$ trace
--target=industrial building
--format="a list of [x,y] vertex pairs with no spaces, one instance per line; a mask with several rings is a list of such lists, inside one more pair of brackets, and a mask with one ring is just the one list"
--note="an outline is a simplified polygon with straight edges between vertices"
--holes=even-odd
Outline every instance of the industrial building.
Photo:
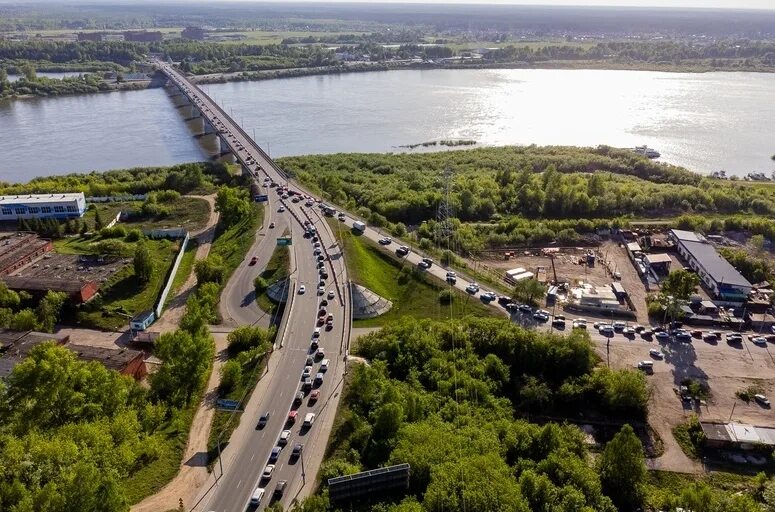
[[594,286],[589,284],[585,284],[577,288],[571,289],[571,305],[576,308],[581,310],[594,312],[631,315],[631,312],[626,303],[622,303],[617,296],[617,291],[626,297],[626,292],[620,284],[616,292],[612,286]]
[[706,438],[705,442],[706,446],[716,448],[732,448],[751,449],[762,446],[775,447],[775,428],[758,426],[742,423],[728,423],[700,422],[701,427]]
[[148,42],[163,41],[163,33],[159,31],[144,31],[124,31],[123,36],[125,41],[138,42]]
[[18,233],[15,235],[0,238],[0,275],[8,275],[30,263],[41,256],[53,250],[53,243],[49,240],[39,238],[35,233]]
[[744,302],[752,289],[752,284],[746,279],[725,259],[715,249],[702,235],[688,231],[674,229],[669,231],[668,236],[676,245],[678,252],[687,262],[689,267],[696,272],[699,277],[712,294],[724,300]]
[[114,370],[124,375],[130,376],[138,380],[144,378],[148,373],[145,363],[145,354],[140,351],[123,348],[111,348],[72,344],[66,344],[65,347],[75,353],[80,360],[85,361],[95,361],[100,363],[110,370]]
[[82,217],[86,210],[85,197],[83,193],[59,193],[55,194],[33,194],[0,196],[0,221],[16,221],[20,219],[47,218],[65,219]]
[[46,341],[52,341],[58,344],[62,345],[69,341],[69,336],[61,336],[53,334],[30,331],[14,331],[6,329],[0,329],[0,379],[7,377],[16,365],[26,358],[34,347]]
[[15,276],[4,276],[0,279],[6,284],[9,289],[16,291],[25,291],[30,293],[34,297],[43,297],[48,291],[65,292],[74,303],[78,304],[86,302],[92,298],[99,290],[99,285],[93,281],[79,281],[74,279],[65,279]]

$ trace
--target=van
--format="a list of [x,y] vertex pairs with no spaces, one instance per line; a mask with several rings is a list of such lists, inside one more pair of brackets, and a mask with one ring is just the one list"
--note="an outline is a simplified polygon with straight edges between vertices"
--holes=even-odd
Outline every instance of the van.
[[613,328],[616,330],[623,330],[626,326],[627,325],[623,322],[619,321],[615,321],[613,324]]
[[303,424],[303,427],[308,428],[309,428],[313,425],[315,418],[315,414],[313,413],[308,413],[305,417]]
[[320,370],[322,372],[326,372],[328,369],[329,364],[329,360],[328,359],[324,359],[321,361]]
[[652,371],[653,369],[653,361],[652,361],[644,360],[646,361],[641,361],[637,364],[637,368],[641,370],[648,371]]
[[252,495],[250,499],[250,504],[253,505],[259,505],[265,493],[265,489],[260,487],[257,487]]

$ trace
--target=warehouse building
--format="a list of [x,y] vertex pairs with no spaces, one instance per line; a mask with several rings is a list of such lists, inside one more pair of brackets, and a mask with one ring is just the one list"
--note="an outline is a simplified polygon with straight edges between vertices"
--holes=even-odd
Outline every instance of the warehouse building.
[[60,345],[66,344],[69,340],[69,336],[64,336],[53,334],[30,331],[14,331],[6,329],[0,329],[0,379],[7,377],[12,371],[15,366],[28,356],[32,349],[38,345],[47,341],[52,341]]
[[47,218],[65,219],[82,217],[86,210],[85,197],[83,193],[59,193],[55,194],[37,194],[0,196],[0,221],[16,221],[20,219]]
[[670,230],[668,236],[674,242],[679,253],[687,262],[690,268],[695,271],[707,288],[716,296],[724,300],[744,302],[752,289],[752,284],[746,279],[725,259],[715,249],[702,235],[684,230]]
[[758,426],[742,423],[730,423],[700,422],[701,427],[706,439],[705,442],[706,446],[716,448],[732,448],[751,449],[764,446],[771,447],[775,447],[775,428],[770,427]]
[[75,353],[80,360],[85,361],[95,361],[100,363],[110,370],[114,370],[124,375],[130,376],[137,380],[143,379],[149,373],[144,360],[145,356],[143,352],[124,348],[112,348],[88,346],[69,343],[63,346]]
[[25,291],[29,293],[34,297],[43,297],[48,291],[63,292],[67,294],[70,300],[77,304],[79,304],[89,301],[99,290],[99,285],[93,281],[80,281],[73,279],[65,279],[33,277],[11,276],[3,276],[1,280],[6,284],[9,289],[16,291]]
[[40,238],[35,233],[17,233],[16,235],[0,238],[0,275],[8,275],[30,263],[49,252],[53,250],[53,246],[52,241]]

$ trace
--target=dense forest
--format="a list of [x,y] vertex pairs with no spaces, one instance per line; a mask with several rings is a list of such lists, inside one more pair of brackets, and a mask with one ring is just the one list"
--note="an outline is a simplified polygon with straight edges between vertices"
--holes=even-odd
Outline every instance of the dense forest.
[[278,160],[281,166],[302,181],[320,190],[330,200],[360,214],[373,224],[390,228],[400,224],[398,231],[405,231],[406,226],[419,226],[420,235],[430,238],[439,206],[445,195],[444,170],[452,171],[448,201],[462,250],[474,251],[485,246],[519,245],[544,242],[555,238],[572,244],[581,234],[594,233],[598,228],[625,225],[631,216],[668,217],[684,214],[734,214],[747,213],[765,216],[775,213],[775,190],[709,179],[680,168],[650,161],[629,151],[606,147],[590,148],[526,146],[412,154],[341,154],[282,158]]
[[[389,464],[410,463],[410,487],[407,494],[372,497],[372,510],[380,512],[503,511],[598,511],[635,510],[643,506],[653,510],[696,504],[699,495],[707,511],[759,511],[751,495],[726,493],[703,485],[689,486],[676,493],[663,493],[648,482],[642,443],[626,420],[643,416],[647,394],[644,375],[632,370],[611,370],[599,367],[586,332],[580,331],[564,337],[529,331],[501,319],[470,319],[462,322],[442,323],[407,318],[361,338],[355,350],[370,363],[353,365],[344,393],[344,404],[334,428],[328,458],[321,468],[322,493],[303,504],[306,512],[348,509],[345,504],[329,504],[325,484],[328,478]],[[543,421],[541,415],[571,416],[583,411],[586,417],[597,415],[616,425],[615,417],[626,423],[603,447],[597,458],[592,456],[586,436],[576,426]],[[358,510],[369,510],[363,502]]]

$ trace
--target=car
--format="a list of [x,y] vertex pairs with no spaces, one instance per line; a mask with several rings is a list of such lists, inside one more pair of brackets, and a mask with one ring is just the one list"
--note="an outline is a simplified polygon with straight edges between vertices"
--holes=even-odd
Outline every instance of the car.
[[310,352],[313,353],[314,353],[314,351],[318,349],[318,340],[315,338],[314,337],[311,341],[310,346]]
[[630,327],[625,327],[622,331],[623,334],[626,335],[634,335],[635,333],[635,332],[634,328]]
[[604,335],[611,335],[615,333],[614,328],[612,325],[608,324],[600,324],[599,327],[599,332]]
[[270,480],[273,474],[275,468],[275,464],[268,464],[265,468],[261,476],[262,480]]
[[587,328],[587,324],[586,323],[582,323],[576,320],[572,324],[572,328],[581,329],[585,329]]
[[335,296],[335,294],[333,290],[330,290],[327,295],[327,298],[330,300],[334,298]]
[[667,332],[663,331],[658,331],[657,333],[656,331],[655,337],[659,340],[667,340],[671,337],[670,336]]
[[276,462],[279,458],[282,448],[281,446],[274,446],[272,450],[269,457],[269,461],[272,462]]
[[315,243],[314,241],[313,247],[316,248],[321,248],[321,246],[320,242],[316,241]]
[[384,237],[380,239],[379,238],[378,243],[381,245],[389,245],[392,243],[392,239],[389,237]]
[[471,294],[476,294],[479,290],[479,286],[477,283],[473,282],[466,287],[466,292],[470,293]]
[[328,369],[329,364],[329,360],[328,359],[324,359],[321,361],[320,370],[322,372],[326,372]]
[[303,428],[310,428],[314,423],[316,417],[315,413],[307,413],[305,417],[303,424]]
[[274,229],[275,228],[275,224],[274,222],[270,222],[269,227],[270,229]]
[[328,279],[329,275],[327,271],[324,269],[320,269],[320,278],[323,279]]
[[285,480],[280,480],[275,488],[273,495],[274,499],[279,499],[283,496],[285,489],[287,485],[287,481]]
[[761,394],[754,394],[754,399],[760,404],[765,407],[769,407],[770,406],[770,402],[765,395]]
[[305,396],[303,392],[299,392],[295,395],[294,400],[294,405],[299,405],[303,402],[304,396]]
[[526,313],[532,313],[532,307],[526,304],[521,304],[518,306],[518,310],[521,312]]
[[323,262],[325,260],[325,256],[321,254],[316,255],[317,262]]
[[448,283],[454,284],[456,283],[456,279],[457,277],[455,272],[453,271],[448,271],[446,274],[446,279]]
[[641,361],[636,364],[636,367],[640,370],[642,370],[648,372],[653,371],[653,361]]
[[322,372],[317,372],[314,380],[314,384],[320,385],[323,381],[324,375]]
[[741,343],[743,339],[742,335],[738,333],[727,333],[726,338],[727,342],[730,343]]
[[308,391],[312,389],[312,384],[313,386],[312,379],[310,378],[305,378],[302,384],[302,390],[304,391]]
[[418,267],[423,269],[427,269],[431,266],[426,263],[427,262],[420,260],[422,261],[418,262]]
[[280,213],[281,213],[285,212],[285,208],[284,206],[280,206],[277,211]]
[[280,436],[278,440],[278,444],[285,445],[286,445],[291,434],[291,430],[283,430],[280,435]]
[[318,295],[323,295],[325,292],[325,287],[323,286],[318,286],[317,291]]
[[626,326],[625,322],[618,321],[614,321],[616,322],[613,322],[613,326],[614,330],[623,330]]
[[287,424],[291,424],[295,423],[298,413],[297,411],[293,410],[289,412],[287,419]]
[[338,216],[338,220],[341,221],[345,221],[346,219],[346,217],[344,213],[340,213]]
[[311,404],[315,403],[319,398],[320,396],[320,392],[317,388],[316,390],[314,390],[310,393],[309,402]]
[[319,338],[321,333],[321,332],[320,328],[315,328],[312,335],[313,339]]
[[543,311],[539,310],[534,313],[533,316],[534,319],[540,321],[548,321],[549,317],[549,314]]
[[754,336],[749,340],[753,343],[759,346],[765,346],[767,345],[767,341],[765,337],[761,336]]
[[322,300],[321,298],[319,305],[322,307],[329,305],[327,299],[323,298]]
[[325,317],[318,317],[318,319],[316,325],[319,327],[321,327],[325,325]]
[[497,299],[497,294],[491,291],[484,291],[480,293],[480,299],[487,302],[490,302]]
[[314,355],[315,359],[324,359],[325,357],[325,353],[323,349],[322,348],[318,348],[315,353]]
[[270,417],[270,413],[267,411],[261,415],[258,421],[257,428],[261,429],[265,427]]
[[253,256],[250,261],[249,264],[251,266],[255,265],[257,262],[257,257],[255,256]]
[[328,314],[326,318],[326,323],[329,324],[333,323],[334,319],[334,318],[333,314]]
[[702,338],[703,334],[704,333],[700,330],[694,330],[690,333],[692,337],[698,338]]
[[256,488],[251,496],[250,500],[250,504],[253,505],[259,505],[265,493],[265,489],[260,487],[256,487]]
[[703,341],[709,342],[713,342],[717,341],[717,336],[713,333],[706,333],[702,336]]
[[321,250],[320,248],[315,248],[313,252],[314,255],[320,255],[322,251]]
[[649,350],[649,354],[653,357],[658,359],[662,359],[663,358],[663,354],[659,349],[653,348]]
[[312,366],[305,366],[305,367],[301,376],[302,381],[303,380],[310,377],[312,372]]
[[402,245],[395,250],[396,254],[400,256],[404,256],[408,255],[410,251],[409,247]]
[[304,294],[306,292],[306,288],[305,285],[301,285],[299,288],[298,293],[300,294]]
[[291,453],[291,457],[294,459],[299,458],[302,454],[304,445],[300,443],[297,443],[293,448]]
[[654,333],[653,329],[646,327],[644,327],[640,332],[641,337],[645,338],[647,337],[651,337]]
[[552,324],[555,325],[559,325],[564,326],[566,321],[565,317],[562,315],[555,315],[553,319],[552,320]]

